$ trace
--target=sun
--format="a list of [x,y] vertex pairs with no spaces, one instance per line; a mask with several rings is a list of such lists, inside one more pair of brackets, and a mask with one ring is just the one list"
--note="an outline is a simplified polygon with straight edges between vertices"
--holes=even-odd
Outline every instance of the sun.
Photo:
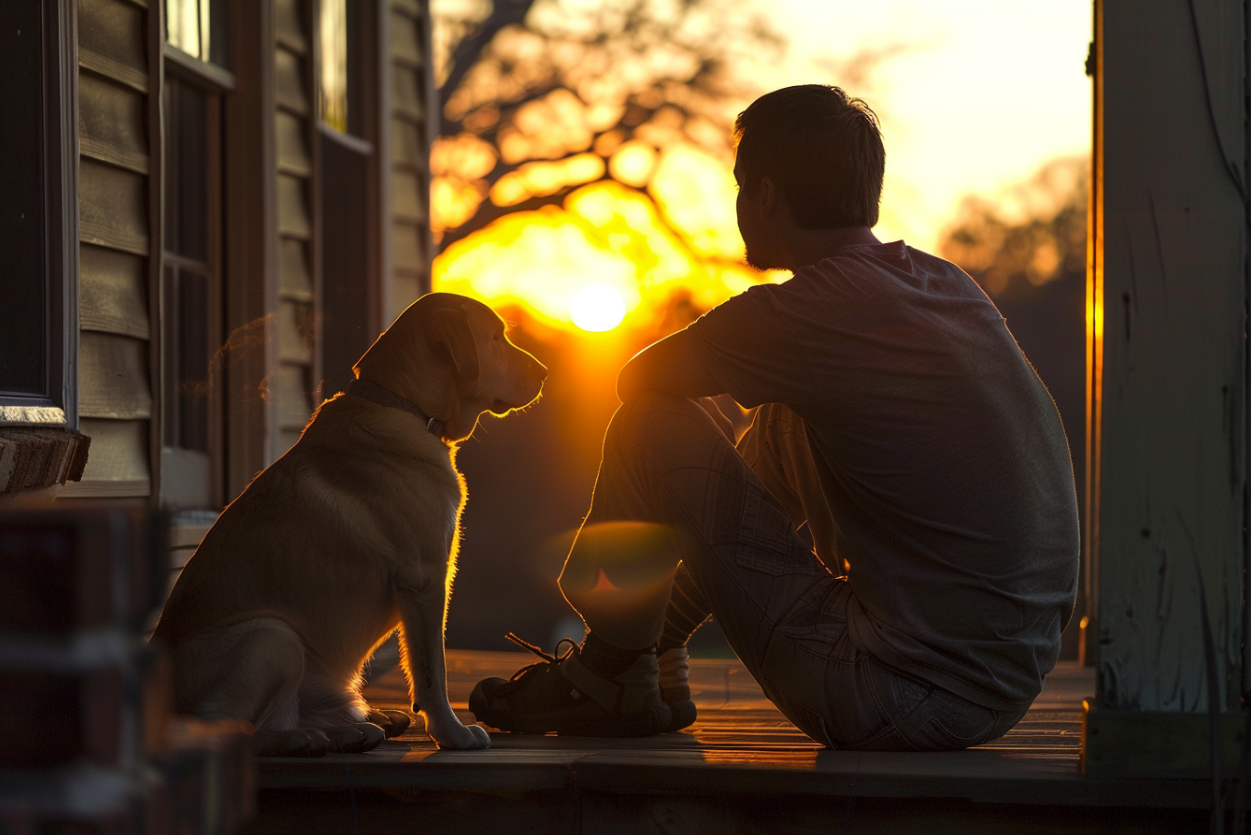
[[581,329],[591,332],[602,332],[611,330],[619,325],[625,316],[626,308],[625,300],[618,290],[608,284],[596,283],[582,288],[573,298],[570,311],[573,322]]

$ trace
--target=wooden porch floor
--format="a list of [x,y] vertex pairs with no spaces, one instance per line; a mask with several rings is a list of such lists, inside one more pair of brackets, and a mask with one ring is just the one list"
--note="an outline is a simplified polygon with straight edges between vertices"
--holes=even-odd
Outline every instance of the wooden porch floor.
[[[1093,694],[1092,671],[1061,664],[1025,719],[1003,739],[968,751],[933,753],[827,751],[803,735],[770,704],[741,665],[732,661],[694,660],[691,679],[700,720],[684,732],[632,741],[493,734],[489,751],[441,753],[423,733],[413,731],[364,755],[336,755],[318,759],[263,759],[259,766],[261,800],[256,832],[384,831],[463,832],[971,832],[1206,832],[1211,789],[1204,781],[1086,779],[1079,774],[1081,700]],[[464,708],[474,683],[490,675],[507,676],[533,659],[527,654],[450,651],[449,695],[464,722],[474,719]],[[398,669],[366,690],[372,704],[405,709],[407,696]]]

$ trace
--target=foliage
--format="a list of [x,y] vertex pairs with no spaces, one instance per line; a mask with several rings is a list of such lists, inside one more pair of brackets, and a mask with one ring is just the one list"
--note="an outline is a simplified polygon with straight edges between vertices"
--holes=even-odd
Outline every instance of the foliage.
[[1084,158],[1062,158],[1046,164],[1030,180],[1017,184],[995,199],[971,195],[962,201],[955,220],[940,242],[939,254],[962,267],[994,298],[1018,297],[1027,298],[1052,281],[1085,273],[1088,163]]
[[440,140],[432,155],[436,234],[446,246],[511,213],[555,205],[585,183],[609,179],[644,194],[656,168],[659,152],[676,143],[686,143],[728,163],[730,156],[727,112],[757,92],[736,75],[735,68],[780,55],[783,40],[745,6],[730,0],[537,0],[498,0],[492,4],[435,5],[441,112]]

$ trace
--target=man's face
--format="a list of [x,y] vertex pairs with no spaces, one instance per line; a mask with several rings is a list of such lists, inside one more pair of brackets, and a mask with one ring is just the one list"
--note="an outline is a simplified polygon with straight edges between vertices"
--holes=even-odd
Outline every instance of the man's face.
[[[772,259],[768,256],[769,236],[765,230],[759,204],[748,196],[743,172],[736,161],[734,174],[738,187],[736,203],[736,211],[738,226],[745,245],[745,260],[751,266],[760,270],[771,269],[778,265],[770,263]],[[763,184],[757,183],[753,197],[760,198]]]

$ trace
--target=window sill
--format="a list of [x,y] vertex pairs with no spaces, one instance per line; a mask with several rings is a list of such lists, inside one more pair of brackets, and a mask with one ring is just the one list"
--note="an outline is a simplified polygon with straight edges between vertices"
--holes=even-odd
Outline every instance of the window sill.
[[81,479],[88,457],[90,438],[76,431],[62,428],[27,426],[22,427],[0,426],[0,494],[10,494],[47,488]]

